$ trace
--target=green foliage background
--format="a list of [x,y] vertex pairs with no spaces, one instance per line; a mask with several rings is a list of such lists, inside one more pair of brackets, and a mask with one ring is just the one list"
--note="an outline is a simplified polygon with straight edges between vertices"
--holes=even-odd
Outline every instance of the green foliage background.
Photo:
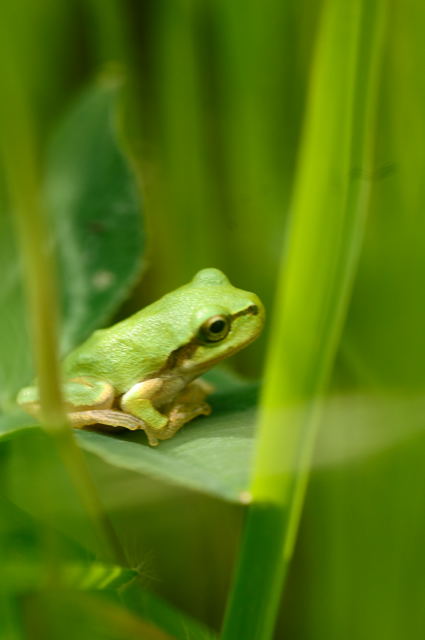
[[[425,10],[417,0],[324,0],[320,2],[261,0],[82,1],[16,0],[0,9],[0,274],[0,470],[0,638],[188,638],[330,640],[423,638],[425,630],[424,477],[425,282],[424,175],[425,80],[423,75]],[[234,284],[260,294],[270,318],[262,338],[230,363],[233,369],[210,374],[216,386],[211,417],[198,420],[156,450],[147,447],[143,434],[68,433],[60,405],[59,356],[86,337],[94,328],[120,318],[184,282],[205,265],[222,268]],[[15,409],[14,394],[37,374],[44,404],[44,430]]]

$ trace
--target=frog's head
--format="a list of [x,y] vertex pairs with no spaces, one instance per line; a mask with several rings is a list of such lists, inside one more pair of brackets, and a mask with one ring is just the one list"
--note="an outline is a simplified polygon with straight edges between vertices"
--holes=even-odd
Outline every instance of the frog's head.
[[188,314],[191,338],[186,352],[182,351],[179,366],[185,371],[199,374],[246,346],[258,336],[264,326],[264,307],[256,294],[235,288],[221,271],[212,267],[198,272],[191,282],[180,289],[182,294],[181,303],[186,306],[184,315]]

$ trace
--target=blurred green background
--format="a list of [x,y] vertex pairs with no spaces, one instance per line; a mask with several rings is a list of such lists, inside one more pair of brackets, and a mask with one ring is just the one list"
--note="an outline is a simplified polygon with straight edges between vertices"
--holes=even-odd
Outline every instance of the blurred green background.
[[[425,292],[425,153],[424,6],[417,0],[324,0],[320,2],[264,0],[17,0],[0,9],[1,162],[0,195],[0,438],[0,638],[207,638],[220,631],[246,516],[241,494],[250,488],[251,457],[258,451],[254,430],[258,383],[266,372],[259,403],[262,427],[266,408],[276,408],[275,435],[264,427],[262,435],[284,460],[279,473],[296,478],[302,471],[309,480],[294,552],[280,600],[275,638],[297,640],[421,639],[425,633],[425,473]],[[69,350],[99,326],[123,317],[183,283],[206,265],[221,268],[235,285],[259,294],[270,318],[262,338],[230,362],[242,381],[223,373],[204,442],[195,425],[154,452],[137,439],[79,433],[84,450],[58,443],[14,411],[15,392],[37,373],[45,380],[54,423],[56,342],[59,354]],[[292,457],[281,450],[287,418],[281,418],[294,396],[303,404],[321,397],[322,409],[316,436],[300,433],[312,454]],[[333,327],[328,350],[320,348],[328,326]],[[338,227],[342,207],[353,224]],[[343,247],[333,260],[333,241]],[[259,530],[259,547],[270,542]],[[261,567],[261,552],[250,561]]]

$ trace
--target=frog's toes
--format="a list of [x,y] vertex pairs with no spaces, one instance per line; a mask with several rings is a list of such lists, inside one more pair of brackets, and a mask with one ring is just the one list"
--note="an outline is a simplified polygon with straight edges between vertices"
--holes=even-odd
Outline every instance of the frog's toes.
[[169,413],[169,421],[172,425],[178,423],[182,425],[194,419],[198,416],[203,415],[209,415],[212,411],[211,407],[208,403],[204,402],[200,404],[182,404],[174,406]]
[[153,435],[155,430],[153,430],[145,427],[145,431],[148,442],[150,446],[154,447],[159,445],[159,441],[157,436],[158,434]]
[[199,413],[199,415],[210,415],[212,411],[212,406],[207,403],[206,402],[201,405],[201,410]]

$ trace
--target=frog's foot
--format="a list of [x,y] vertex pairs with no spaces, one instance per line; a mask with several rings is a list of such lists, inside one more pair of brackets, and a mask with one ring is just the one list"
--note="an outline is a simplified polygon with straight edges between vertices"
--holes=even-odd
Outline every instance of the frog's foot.
[[168,421],[167,425],[156,433],[156,437],[160,440],[167,440],[174,436],[176,432],[180,430],[186,423],[201,415],[209,415],[211,412],[211,408],[209,404],[205,402],[193,404],[194,403],[182,403],[178,403],[173,405],[168,413]]
[[165,412],[168,419],[167,424],[161,429],[157,431],[156,436],[159,440],[164,440],[169,439],[188,422],[201,415],[209,415],[211,412],[211,406],[205,401],[205,397],[215,389],[207,382],[201,379],[197,379],[190,383],[176,398],[173,403],[169,405]]
[[165,440],[170,438],[187,422],[200,415],[208,415],[211,410],[204,397],[214,389],[208,383],[202,380],[196,380],[191,383],[171,402],[161,406],[160,412],[154,405],[163,391],[165,382],[162,378],[155,378],[137,383],[121,397],[120,404],[122,411],[137,417],[143,421],[145,432],[150,446],[157,446],[160,440]]
[[98,424],[112,427],[123,428],[130,430],[137,430],[145,428],[145,423],[140,419],[130,414],[118,410],[110,409],[103,410],[97,409],[80,411],[68,413],[68,419],[72,427],[81,428]]

